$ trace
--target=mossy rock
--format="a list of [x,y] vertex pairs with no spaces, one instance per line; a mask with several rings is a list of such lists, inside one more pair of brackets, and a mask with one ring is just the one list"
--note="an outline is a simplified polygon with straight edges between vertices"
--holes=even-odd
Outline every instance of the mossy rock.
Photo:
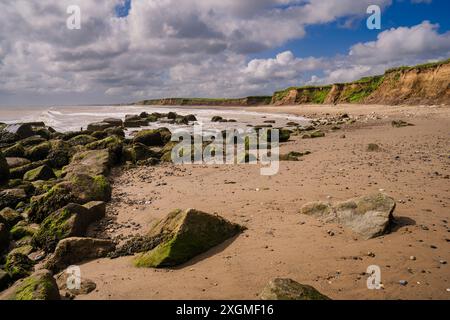
[[33,247],[42,249],[48,252],[53,252],[59,241],[71,237],[81,237],[85,236],[87,229],[92,222],[96,221],[98,217],[92,214],[90,210],[82,206],[75,204],[70,204],[53,213],[42,222],[38,231],[33,237],[32,242]]
[[28,196],[24,189],[18,188],[14,188],[12,189],[8,189],[1,191],[0,192],[0,210],[1,210],[8,207],[9,208],[16,208],[16,207],[20,202],[25,201],[27,200]]
[[37,225],[30,225],[23,221],[17,224],[11,229],[10,233],[13,240],[18,241],[24,238],[34,236],[38,230],[38,229]]
[[31,163],[31,161],[25,158],[12,157],[7,157],[6,160],[10,169],[10,170],[16,168],[27,165]]
[[76,136],[72,138],[67,141],[71,146],[77,146],[81,145],[83,146],[94,142],[98,140],[97,139],[90,135],[84,134],[82,135]]
[[414,126],[414,124],[409,123],[402,120],[396,120],[392,121],[392,126],[396,128],[408,127],[409,126]]
[[[51,188],[55,186],[58,183],[60,183],[56,180],[47,181],[37,180],[39,181],[35,181],[32,183],[35,189],[34,194],[36,196],[38,196],[46,193],[51,190]],[[55,174],[57,177],[60,176],[61,172],[55,171]]]
[[0,152],[0,185],[5,184],[8,182],[10,175],[10,171],[9,166],[2,152]]
[[308,134],[303,135],[302,139],[311,139],[325,137],[325,133],[319,130],[312,132]]
[[16,144],[3,150],[2,151],[5,157],[14,157],[23,158],[25,155],[25,149],[21,143],[16,143]]
[[380,149],[379,145],[374,143],[370,143],[367,147],[367,151],[370,152],[376,152],[380,151]]
[[92,176],[80,174],[70,175],[70,180],[59,183],[56,185],[45,194],[32,198],[30,204],[30,208],[28,211],[28,216],[30,221],[39,223],[55,211],[65,206],[70,203],[84,204],[93,201],[101,201],[108,202],[111,198],[111,186],[107,178],[101,175],[96,176]]
[[279,132],[279,142],[281,143],[288,142],[291,136],[291,131],[286,129],[280,129]]
[[123,140],[122,138],[115,135],[106,138],[86,145],[86,149],[91,150],[97,150],[108,149],[110,158],[113,164],[117,164],[121,162],[122,158]]
[[1,269],[0,270],[0,292],[6,289],[10,284],[12,280],[10,278],[9,274],[5,271]]
[[158,239],[160,243],[152,250],[137,256],[134,261],[135,266],[140,267],[152,267],[156,268],[177,266],[188,261],[194,257],[220,244],[226,240],[235,236],[245,229],[241,226],[230,222],[216,215],[214,215],[191,209],[185,211],[177,210],[171,213],[152,228],[148,235],[150,239]]
[[133,143],[139,143],[143,144],[147,146],[163,146],[164,144],[163,138],[160,131],[158,130],[142,130],[136,134],[133,140]]
[[20,141],[20,145],[21,143],[25,148],[38,145],[46,142],[47,140],[38,135],[34,135],[32,136],[27,138]]
[[5,270],[10,276],[14,281],[28,276],[33,272],[34,266],[34,262],[30,259],[29,259],[27,255],[17,252],[13,253],[10,253],[7,257],[5,266]]
[[51,140],[51,150],[47,158],[51,167],[56,168],[61,168],[66,165],[70,162],[71,158],[76,151],[76,148],[72,148],[72,147],[68,142],[61,140]]
[[13,179],[23,179],[24,175],[29,171],[37,168],[43,165],[49,165],[50,162],[47,160],[42,160],[44,161],[40,161],[32,162],[30,163],[10,170],[10,178]]
[[23,254],[23,255],[27,256],[33,252],[34,248],[29,244],[25,244],[25,245],[14,248],[9,254],[9,255],[17,253]]
[[260,295],[260,300],[269,300],[273,301],[278,300],[283,300],[287,301],[292,300],[330,300],[330,298],[322,294],[311,286],[301,284],[293,280],[289,279],[285,279],[277,278],[270,282],[264,289]]
[[27,172],[24,176],[24,180],[27,181],[35,181],[40,180],[47,181],[45,180],[55,179],[56,177],[52,169],[46,165],[42,166]]
[[11,228],[23,219],[19,212],[10,208],[5,208],[0,211],[0,223],[4,223],[7,227]]
[[134,143],[132,146],[125,151],[125,156],[127,161],[130,161],[134,163],[152,158],[156,158],[160,159],[161,155],[160,153],[154,151],[145,145],[141,143]]
[[50,271],[46,270],[40,270],[30,276],[15,283],[8,289],[1,294],[0,295],[0,300],[60,300],[60,296],[57,284]]
[[27,149],[26,148],[25,157],[31,160],[32,161],[37,161],[46,159],[48,155],[49,155],[52,148],[51,149],[51,144],[48,142],[44,142],[38,145],[34,146],[33,146]]
[[62,176],[67,176],[79,174],[100,175],[108,175],[110,171],[112,162],[109,151],[106,148],[101,150],[97,150],[85,151],[79,152],[74,155],[71,163],[67,166],[63,168],[62,172]]

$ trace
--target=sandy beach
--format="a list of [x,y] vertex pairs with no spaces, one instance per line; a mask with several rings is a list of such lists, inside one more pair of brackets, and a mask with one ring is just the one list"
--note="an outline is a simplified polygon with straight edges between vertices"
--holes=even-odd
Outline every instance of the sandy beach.
[[[283,277],[311,285],[333,299],[450,299],[449,245],[450,171],[450,107],[402,106],[344,106],[313,106],[253,107],[251,111],[293,114],[310,118],[324,118],[346,113],[357,119],[356,123],[345,125],[335,132],[324,127],[327,136],[316,139],[303,139],[299,136],[292,136],[289,142],[281,145],[281,153],[312,151],[298,162],[281,162],[279,174],[271,177],[261,176],[258,165],[209,166],[204,165],[180,166],[168,164],[152,167],[118,168],[112,173],[113,189],[112,201],[107,206],[107,218],[90,229],[91,236],[108,236],[115,239],[128,235],[144,234],[156,222],[174,209],[192,208],[219,215],[248,228],[244,233],[174,269],[143,269],[132,266],[132,257],[95,260],[81,265],[82,277],[94,281],[98,287],[93,293],[76,297],[82,299],[254,299],[272,278]],[[335,202],[372,193],[382,191],[394,198],[398,204],[395,211],[396,224],[391,233],[371,240],[365,240],[346,228],[300,214],[299,210],[305,203],[318,200]],[[366,270],[371,264],[381,267],[382,290],[368,290]],[[397,129],[391,125],[392,120],[403,120],[415,125]],[[367,145],[375,142],[381,149],[377,152],[367,152]]]

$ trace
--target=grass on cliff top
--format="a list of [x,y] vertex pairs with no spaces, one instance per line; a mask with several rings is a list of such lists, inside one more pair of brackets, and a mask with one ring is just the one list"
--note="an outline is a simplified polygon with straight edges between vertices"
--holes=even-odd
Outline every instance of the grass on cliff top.
[[332,87],[331,85],[328,85],[324,86],[310,86],[294,87],[290,87],[284,90],[281,90],[274,93],[274,100],[277,101],[281,100],[288,96],[290,91],[295,90],[307,92],[309,96],[312,103],[316,103],[321,104],[325,101],[325,99]]
[[386,70],[386,74],[395,72],[404,71],[408,71],[416,69],[420,70],[420,71],[441,66],[442,65],[450,63],[450,59],[449,59],[441,61],[428,63],[427,63],[414,66],[402,66]]

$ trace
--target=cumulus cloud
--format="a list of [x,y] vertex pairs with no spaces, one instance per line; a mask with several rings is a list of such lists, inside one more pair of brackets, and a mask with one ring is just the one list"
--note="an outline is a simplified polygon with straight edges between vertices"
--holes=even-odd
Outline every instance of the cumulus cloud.
[[[291,51],[281,52],[271,59],[250,59],[249,54],[257,54],[269,49],[274,50],[290,41],[304,37],[308,26],[333,22],[343,18],[350,21],[365,16],[367,5],[378,4],[384,8],[392,4],[391,0],[203,0],[132,0],[132,6],[127,17],[117,17],[114,10],[125,0],[39,0],[3,0],[0,15],[0,103],[3,96],[28,97],[34,94],[46,96],[98,98],[98,101],[131,101],[141,98],[173,96],[236,96],[267,93],[287,85],[296,85],[310,81],[314,82],[350,80],[355,77],[376,71],[401,57],[412,61],[448,54],[449,34],[439,34],[437,25],[425,22],[415,27],[388,30],[380,34],[377,41],[353,45],[348,56],[324,59],[320,57],[297,58]],[[79,5],[82,13],[82,30],[67,30],[66,25],[68,5]]]

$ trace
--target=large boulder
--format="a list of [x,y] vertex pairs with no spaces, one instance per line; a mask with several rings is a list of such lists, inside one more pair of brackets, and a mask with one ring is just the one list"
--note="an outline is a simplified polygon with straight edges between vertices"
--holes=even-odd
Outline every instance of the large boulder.
[[10,171],[9,166],[2,152],[0,152],[0,185],[1,185],[8,182],[10,174]]
[[16,208],[17,205],[21,202],[27,199],[27,195],[24,189],[19,188],[16,188],[12,189],[7,189],[0,192],[0,210],[1,210],[7,207],[12,208]]
[[30,204],[30,208],[27,213],[30,221],[39,223],[55,211],[65,206],[70,203],[85,204],[92,201],[101,201],[108,202],[111,198],[111,186],[108,180],[103,175],[93,176],[78,174],[70,175],[70,179],[57,184],[46,193],[32,198]]
[[40,180],[47,181],[45,180],[55,179],[56,177],[53,171],[49,166],[45,165],[44,165],[29,171],[24,175],[24,180],[27,181],[35,181]]
[[134,263],[137,267],[170,267],[179,265],[223,242],[228,239],[233,237],[245,229],[239,225],[230,222],[217,215],[213,215],[192,209],[184,211],[178,210],[171,213],[152,228],[148,235],[149,239],[156,239],[155,244],[159,244],[153,249],[139,255],[135,258]]
[[130,161],[134,163],[152,158],[157,158],[159,159],[161,155],[160,153],[153,150],[145,145],[141,143],[135,143],[130,147],[126,148],[125,147],[123,153],[125,162],[126,161]]
[[301,284],[293,280],[289,279],[284,279],[278,278],[269,282],[269,283],[263,290],[260,295],[261,300],[325,300],[329,300],[331,299],[321,293],[311,286]]
[[20,141],[20,144],[25,148],[38,145],[43,143],[47,141],[47,139],[45,139],[38,135],[34,135],[32,136],[27,138]]
[[10,169],[12,169],[27,165],[31,163],[30,160],[29,160],[25,158],[15,157],[8,157],[7,156],[6,161]]
[[22,278],[27,277],[31,275],[34,269],[34,262],[30,259],[24,254],[19,252],[11,252],[7,257],[5,266],[5,270],[9,275],[12,280],[15,281]]
[[71,238],[67,238],[60,241],[57,246],[54,253],[46,264],[46,268],[54,272],[58,272],[72,265],[75,265],[85,261],[106,257],[108,253],[112,252],[115,248],[115,244],[110,240],[88,238],[72,237]]
[[72,159],[71,163],[67,166],[63,168],[62,176],[68,176],[76,174],[87,174],[95,176],[98,175],[106,175],[109,173],[111,166],[111,161],[109,152],[105,149],[101,150],[97,150],[83,151],[75,154]]
[[108,118],[103,120],[103,123],[107,123],[115,127],[122,127],[123,125],[123,121],[121,119],[115,118]]
[[1,269],[0,270],[0,292],[6,289],[9,285],[11,281],[11,280],[8,273],[5,271]]
[[386,234],[393,220],[393,213],[397,204],[394,199],[382,193],[360,197],[337,203],[334,206],[328,203],[320,202],[308,203],[301,208],[301,213],[312,216],[325,219],[326,222],[329,222],[341,224],[349,228],[353,231],[359,234],[366,239],[374,238]]
[[50,271],[46,270],[40,270],[24,279],[18,281],[0,295],[0,300],[60,300],[60,296],[57,284]]
[[70,204],[53,213],[44,220],[41,224],[38,232],[33,236],[32,244],[34,247],[43,249],[47,252],[53,252],[59,241],[71,237],[81,237],[85,236],[87,229],[92,222],[97,221],[97,217],[88,209],[78,204]]
[[139,143],[143,144],[147,146],[163,146],[164,144],[162,136],[160,131],[158,130],[142,130],[136,134],[133,140],[133,143]]

